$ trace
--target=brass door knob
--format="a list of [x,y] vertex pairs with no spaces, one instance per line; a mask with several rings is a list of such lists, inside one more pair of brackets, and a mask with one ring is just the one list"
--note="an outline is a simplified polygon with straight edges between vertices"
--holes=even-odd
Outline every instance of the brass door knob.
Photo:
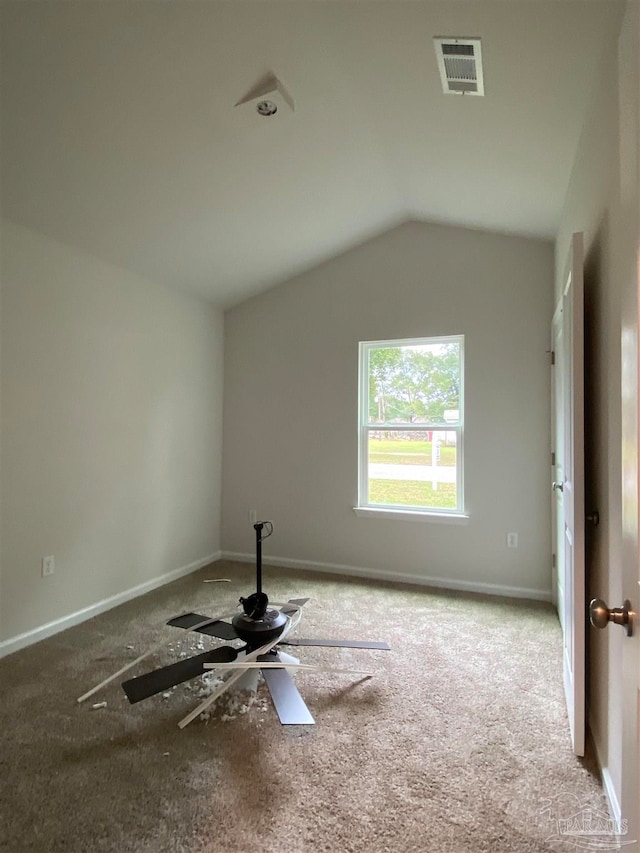
[[625,627],[627,636],[632,636],[632,623],[631,604],[629,600],[625,600],[621,608],[609,608],[603,600],[595,598],[591,601],[589,607],[589,613],[591,625],[596,628],[604,629],[610,621]]

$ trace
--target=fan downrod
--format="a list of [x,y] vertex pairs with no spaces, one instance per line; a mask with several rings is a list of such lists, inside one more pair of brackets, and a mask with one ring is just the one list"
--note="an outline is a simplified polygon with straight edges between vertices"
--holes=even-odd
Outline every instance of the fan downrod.
[[[271,535],[273,528],[271,522],[259,522],[253,525],[256,533],[256,592],[245,598],[241,596],[239,600],[244,612],[235,615],[232,620],[232,625],[239,638],[245,642],[250,650],[260,647],[278,638],[282,633],[288,621],[288,617],[280,611],[275,609],[268,609],[268,596],[262,589],[262,540]],[[265,525],[268,529],[266,536],[261,536]]]

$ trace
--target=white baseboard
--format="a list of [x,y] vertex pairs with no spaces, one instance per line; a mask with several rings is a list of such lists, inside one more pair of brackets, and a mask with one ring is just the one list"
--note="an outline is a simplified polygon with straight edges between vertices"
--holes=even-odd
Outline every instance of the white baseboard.
[[589,727],[591,734],[591,738],[595,749],[596,759],[601,775],[603,789],[607,802],[609,810],[609,815],[616,826],[620,826],[622,819],[621,807],[610,770],[606,764],[602,759],[603,753],[602,743],[597,729],[594,725],[593,721],[590,717],[589,722]]
[[621,809],[610,772],[607,767],[601,767],[601,772],[603,788],[609,808],[610,817],[616,826],[621,826],[622,818]]
[[[11,638],[0,643],[0,658],[10,654],[83,622],[112,608],[178,579],[222,558],[234,561],[254,563],[256,554],[225,551],[215,553],[98,602],[83,609]],[[410,575],[352,566],[279,557],[262,558],[264,564],[318,571],[342,575],[471,592],[497,596],[547,601],[551,601],[551,592],[524,588],[432,577]]]
[[[304,569],[350,576],[426,586],[514,598],[547,601],[551,601],[551,590],[540,590],[445,578],[417,576],[352,566],[276,557],[263,558],[263,564]],[[232,561],[255,562],[255,554],[221,551],[221,557]]]
[[0,643],[0,658],[47,638],[68,628],[72,627],[119,605],[189,574],[221,558],[221,551],[213,554],[171,571],[66,616],[11,638]]

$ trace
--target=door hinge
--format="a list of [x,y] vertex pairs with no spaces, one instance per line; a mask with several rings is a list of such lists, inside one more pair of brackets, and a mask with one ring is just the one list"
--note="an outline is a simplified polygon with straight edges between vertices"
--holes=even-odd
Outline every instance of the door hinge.
[[556,457],[555,452],[552,452],[551,455],[551,465],[554,466],[555,466],[556,462]]
[[554,552],[552,555],[552,568],[556,569],[556,555]]
[[555,351],[551,350],[553,351],[550,351],[550,357],[551,365],[554,366],[555,364]]

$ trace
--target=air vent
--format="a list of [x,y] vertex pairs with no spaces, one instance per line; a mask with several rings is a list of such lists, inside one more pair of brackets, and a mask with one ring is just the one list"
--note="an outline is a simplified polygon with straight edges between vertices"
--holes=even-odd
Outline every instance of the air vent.
[[480,39],[458,38],[451,37],[447,38],[438,37],[434,39],[435,50],[444,93],[450,94],[484,96],[484,91],[481,48]]

